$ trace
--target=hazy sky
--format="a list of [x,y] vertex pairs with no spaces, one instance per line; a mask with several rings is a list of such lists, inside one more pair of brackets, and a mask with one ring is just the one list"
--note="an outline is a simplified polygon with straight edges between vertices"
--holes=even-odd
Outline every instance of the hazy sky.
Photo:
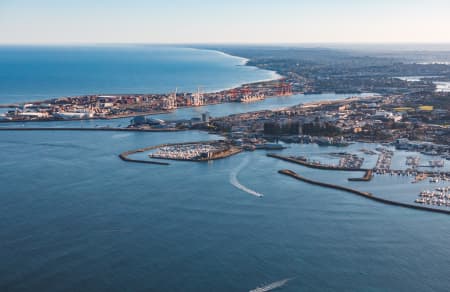
[[145,43],[311,43],[369,42],[413,42],[446,43],[450,42],[450,0],[270,0],[160,0],[0,0],[0,43],[128,43],[132,42]]

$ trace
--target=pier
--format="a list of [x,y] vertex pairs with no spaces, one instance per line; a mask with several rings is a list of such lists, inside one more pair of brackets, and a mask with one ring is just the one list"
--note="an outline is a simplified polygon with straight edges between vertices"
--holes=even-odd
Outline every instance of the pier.
[[348,187],[331,184],[306,178],[298,174],[293,171],[286,169],[277,171],[281,174],[286,175],[301,181],[311,184],[343,191],[351,193],[377,202],[389,205],[397,206],[406,208],[419,210],[445,214],[450,215],[450,210],[446,210],[442,209],[426,207],[425,206],[415,205],[394,201],[378,197],[368,192],[364,192],[353,189]]
[[380,152],[379,156],[376,163],[375,170],[378,174],[383,173],[390,172],[391,168],[392,156],[393,158],[394,153],[393,151],[383,148],[377,148],[376,150]]
[[371,181],[373,177],[373,170],[369,169],[370,170],[366,170],[365,175],[363,177],[359,178],[348,178],[348,181],[363,181],[368,182],[366,181]]

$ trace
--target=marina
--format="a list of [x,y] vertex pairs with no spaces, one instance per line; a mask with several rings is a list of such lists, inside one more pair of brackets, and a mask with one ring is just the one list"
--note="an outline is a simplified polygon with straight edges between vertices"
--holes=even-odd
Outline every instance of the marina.
[[416,169],[419,165],[420,161],[420,157],[418,156],[407,156],[406,161],[406,165],[412,168],[412,169]]
[[391,173],[391,163],[394,152],[390,150],[383,148],[377,148],[376,150],[380,153],[375,167],[375,171],[378,175],[379,174]]
[[419,198],[418,198],[413,202],[420,204],[430,205],[441,206],[450,207],[450,186],[446,186],[448,187],[438,187],[434,189],[436,190],[425,190],[420,193]]
[[[409,204],[397,201],[390,200],[375,196],[372,193],[360,191],[355,189],[343,186],[328,183],[314,180],[304,177],[288,169],[284,169],[279,171],[280,174],[286,175],[307,183],[324,187],[343,191],[358,195],[371,200],[389,205],[397,206],[402,207],[413,209],[426,211],[446,214],[450,216],[450,210],[441,209],[437,208],[433,208],[417,205]],[[431,202],[437,201],[438,202],[445,199],[436,199]]]
[[351,169],[355,168],[356,169],[360,169],[362,166],[364,161],[364,157],[360,157],[356,154],[347,153],[339,154],[340,158],[338,167],[342,168]]
[[155,147],[156,151],[148,155],[150,158],[159,159],[177,160],[194,161],[207,161],[220,159],[239,153],[243,149],[232,146],[229,142],[223,141],[210,141],[206,142],[185,143],[173,145],[159,146]]

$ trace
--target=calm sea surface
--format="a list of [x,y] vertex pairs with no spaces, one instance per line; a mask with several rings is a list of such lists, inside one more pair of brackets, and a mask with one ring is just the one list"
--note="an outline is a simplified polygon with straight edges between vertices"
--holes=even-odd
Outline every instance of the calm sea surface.
[[[360,174],[313,170],[266,157],[266,151],[245,152],[227,159],[206,163],[173,162],[170,166],[144,165],[123,162],[116,156],[122,151],[162,143],[215,139],[220,137],[201,132],[158,133],[85,132],[0,132],[0,291],[246,291],[287,278],[293,278],[278,291],[448,291],[450,259],[450,216],[423,212],[382,205],[347,193],[309,185],[278,174],[277,170],[288,168],[309,177],[355,187],[385,197],[411,203],[421,189],[435,187],[426,182],[411,185],[411,177],[378,176],[370,183],[348,182],[347,178]],[[158,51],[161,57],[154,57],[137,62],[144,67],[178,58],[187,74],[178,76],[177,86],[187,88],[206,74],[197,67],[215,68],[216,76],[225,76],[210,88],[223,88],[236,84],[270,77],[272,73],[239,66],[237,59],[210,52],[173,48],[162,51],[158,48],[148,48]],[[46,87],[45,94],[74,94],[77,88],[65,76],[57,75],[67,86],[58,85],[59,89],[42,83],[41,76],[51,75],[55,68],[42,60],[41,49],[21,48],[29,53],[28,59],[0,57],[9,67],[0,66],[0,76],[6,76],[11,68],[17,68],[15,75],[28,74],[26,93],[20,93],[1,79],[2,97],[5,101],[21,100]],[[226,104],[194,109],[185,109],[160,118],[180,118],[196,116],[206,109],[215,116],[257,109],[282,107],[315,99],[338,99],[346,96],[329,95],[307,96],[298,95],[245,105]],[[374,148],[380,145],[355,144],[345,148],[330,148],[313,145],[290,145],[281,154],[309,155],[318,161],[337,162],[330,152],[354,151],[361,155],[360,148]],[[94,47],[91,58],[92,65],[87,60],[83,66],[73,60],[73,66],[93,69],[87,73],[80,68],[83,82],[90,82],[88,76],[103,79],[95,64],[104,57]],[[163,90],[174,86],[172,77],[177,73],[168,68],[166,75],[148,87]],[[397,152],[392,163],[397,168],[405,168],[404,158],[411,153]],[[44,52],[57,51],[55,59],[47,56],[50,64],[58,63],[59,57],[66,49],[45,48]],[[61,126],[73,125],[94,126],[102,121],[45,124]],[[124,89],[138,89],[119,78],[121,74],[112,73]],[[34,62],[40,62],[34,74],[20,71]],[[92,87],[82,88],[88,93],[104,91],[92,80]],[[376,156],[366,156],[365,166],[370,167],[376,162]],[[264,194],[262,199],[248,193],[248,189]],[[146,84],[140,75],[134,79],[138,84]],[[89,55],[89,49],[79,49],[81,55]],[[114,87],[105,86],[105,92],[116,91]],[[110,123],[128,123],[127,119]],[[129,70],[119,57],[122,68]],[[74,52],[73,59],[82,58]],[[146,56],[147,50],[139,49]]]
[[278,75],[273,72],[261,70],[254,67],[244,66],[245,59],[231,56],[214,51],[158,46],[139,46],[119,46],[109,47],[103,46],[81,47],[28,47],[0,46],[0,103],[34,100],[51,97],[71,96],[88,94],[129,93],[161,93],[173,91],[193,92],[199,88],[203,91],[215,91],[254,81],[272,79]]

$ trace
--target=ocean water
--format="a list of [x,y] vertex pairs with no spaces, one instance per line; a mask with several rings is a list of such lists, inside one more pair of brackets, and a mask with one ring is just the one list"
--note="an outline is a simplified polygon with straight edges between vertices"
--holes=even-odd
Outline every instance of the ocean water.
[[278,75],[272,72],[244,65],[245,59],[226,55],[220,52],[177,47],[134,45],[103,46],[57,47],[40,46],[34,47],[0,46],[0,103],[10,103],[37,100],[50,97],[73,96],[86,94],[159,93],[175,91],[176,87],[181,92],[194,92],[199,88],[206,92],[229,88],[245,83],[276,78]]
[[[430,187],[429,183],[411,184],[408,177],[377,176],[372,183],[348,182],[347,178],[360,174],[314,170],[266,157],[266,151],[245,152],[229,158],[208,163],[173,162],[168,166],[136,164],[123,162],[116,156],[121,152],[155,144],[216,139],[220,137],[197,131],[173,133],[145,133],[58,131],[25,132],[1,131],[0,139],[0,291],[246,291],[288,278],[288,282],[276,291],[447,291],[450,284],[447,273],[450,262],[450,222],[448,216],[383,205],[346,193],[310,185],[279,174],[278,170],[288,168],[308,177],[324,180],[369,191],[381,196],[411,202],[421,189]],[[330,161],[329,152],[374,148],[380,145],[354,144],[349,149],[292,144],[280,154],[309,155],[318,159]],[[230,113],[242,111],[239,104],[233,109],[226,104],[214,106],[216,113]],[[282,106],[287,99],[270,99],[268,106]],[[405,153],[401,153],[394,163],[402,168]],[[374,157],[367,157],[367,166],[374,163]],[[311,97],[295,96],[295,102]],[[192,115],[192,108],[179,115]],[[249,109],[258,108],[262,105],[252,104]],[[251,191],[265,196],[259,199]],[[231,63],[232,70],[242,70]],[[330,99],[344,97],[329,95]]]

